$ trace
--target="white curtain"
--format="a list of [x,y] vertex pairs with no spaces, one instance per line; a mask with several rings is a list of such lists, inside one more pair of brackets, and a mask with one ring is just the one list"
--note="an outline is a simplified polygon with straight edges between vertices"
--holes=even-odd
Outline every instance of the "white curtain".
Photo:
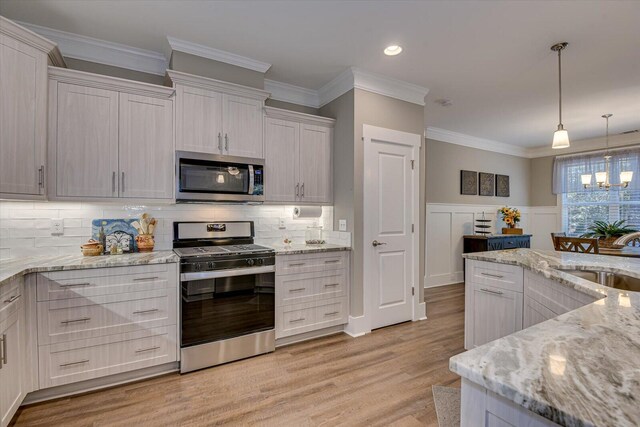
[[[554,161],[553,180],[553,194],[593,191],[599,191],[595,181],[595,172],[605,172],[604,151],[563,156],[556,157]],[[609,180],[612,184],[621,182],[619,176],[621,171],[633,171],[633,178],[628,187],[629,190],[640,190],[640,145],[627,148],[608,151],[611,156],[609,171],[610,175]],[[581,180],[581,174],[592,174],[592,187],[584,189]],[[621,187],[612,187],[611,190],[619,190]]]

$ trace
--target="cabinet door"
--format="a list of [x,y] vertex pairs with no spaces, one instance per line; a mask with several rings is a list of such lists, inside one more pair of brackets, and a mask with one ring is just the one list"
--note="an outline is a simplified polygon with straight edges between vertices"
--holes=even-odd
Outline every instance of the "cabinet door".
[[23,382],[24,369],[25,345],[25,339],[23,331],[23,320],[24,310],[21,305],[19,309],[10,315],[7,320],[0,323],[0,337],[3,341],[0,345],[3,362],[0,371],[0,426],[7,426],[16,412],[25,396],[25,386]]
[[224,139],[224,154],[236,156],[255,158],[259,159],[263,158],[263,102],[259,100],[224,94],[223,97],[223,117]]
[[182,150],[218,154],[223,154],[222,133],[222,94],[214,91],[179,85],[176,88],[176,118],[177,134],[176,149]]
[[62,83],[59,83],[57,97],[56,164],[56,195],[64,197],[88,197],[95,198],[117,197],[118,149],[118,92]]
[[44,194],[44,166],[46,139],[46,113],[47,65],[44,53],[4,35],[0,36],[0,193],[35,195]]
[[172,100],[147,97],[121,93],[120,98],[119,152],[120,186],[119,197],[133,198],[171,199],[173,195],[174,174],[173,123],[173,105]]
[[332,164],[331,159],[332,129],[325,127],[315,125],[301,124],[300,133],[299,165],[300,201],[312,203],[330,203],[332,198]]
[[296,202],[296,187],[299,191],[297,177],[298,173],[299,143],[299,136],[300,127],[299,123],[270,118],[266,118],[265,123],[265,196],[267,201]]
[[485,285],[475,284],[473,286],[473,345],[478,346],[510,334],[522,329],[522,317],[523,297],[522,293]]

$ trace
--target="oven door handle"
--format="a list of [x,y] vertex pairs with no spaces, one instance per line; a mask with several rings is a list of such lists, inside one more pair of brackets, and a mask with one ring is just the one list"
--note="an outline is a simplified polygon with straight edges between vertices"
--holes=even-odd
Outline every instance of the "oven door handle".
[[210,271],[186,273],[181,273],[180,278],[182,282],[228,277],[240,276],[275,272],[275,265],[245,268]]

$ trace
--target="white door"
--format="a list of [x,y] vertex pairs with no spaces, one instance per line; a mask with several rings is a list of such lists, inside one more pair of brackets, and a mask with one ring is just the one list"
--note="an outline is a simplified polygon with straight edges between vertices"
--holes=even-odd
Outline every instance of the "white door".
[[98,198],[117,197],[118,151],[118,92],[63,83],[58,83],[56,153],[56,195]]
[[296,198],[297,180],[297,176],[300,123],[271,118],[265,118],[265,196],[267,201],[290,202],[295,202]]
[[180,85],[176,86],[176,118],[177,134],[176,149],[182,150],[218,154],[223,154],[222,115],[222,94],[214,91]]
[[224,154],[235,156],[247,157],[260,159],[263,158],[263,102],[259,100],[224,94],[223,97],[223,117],[224,139]]
[[120,93],[120,100],[119,153],[120,185],[119,197],[131,198],[173,199],[174,174],[173,121],[173,105],[171,100]]
[[38,50],[4,35],[0,35],[0,189],[0,193],[26,194],[35,195],[44,193],[43,173],[46,141],[46,56]]
[[365,157],[364,170],[364,276],[365,298],[368,302],[369,314],[365,305],[365,316],[369,318],[371,329],[382,327],[414,319],[418,290],[418,199],[418,167],[417,163],[421,139],[419,135],[396,131],[365,125],[363,129]]
[[315,203],[330,203],[332,198],[332,170],[331,163],[332,133],[333,129],[328,127],[307,124],[301,123],[300,128],[299,171],[299,178],[300,190],[298,200],[302,202]]

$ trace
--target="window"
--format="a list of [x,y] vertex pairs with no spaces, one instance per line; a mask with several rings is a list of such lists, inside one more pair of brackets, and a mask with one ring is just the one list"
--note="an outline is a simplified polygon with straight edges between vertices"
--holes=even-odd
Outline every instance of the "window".
[[601,220],[609,222],[620,220],[626,220],[626,225],[640,230],[640,186],[638,182],[640,178],[640,146],[628,149],[610,151],[610,183],[619,183],[619,172],[630,170],[634,172],[633,180],[627,188],[613,187],[608,191],[600,189],[596,186],[585,189],[581,182],[581,175],[587,173],[592,174],[592,184],[595,184],[595,172],[605,171],[604,152],[591,153],[580,155],[557,157],[554,163],[554,193],[562,195],[562,210],[564,231],[569,235],[580,235],[586,232],[588,227],[596,220]]

